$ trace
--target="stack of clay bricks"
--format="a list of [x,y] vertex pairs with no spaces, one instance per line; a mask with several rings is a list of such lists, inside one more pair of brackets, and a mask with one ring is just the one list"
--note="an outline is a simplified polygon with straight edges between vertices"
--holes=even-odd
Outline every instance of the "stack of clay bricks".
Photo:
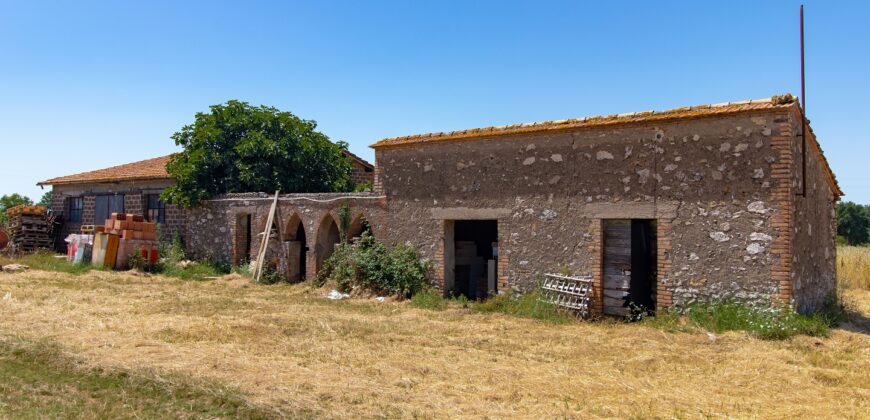
[[129,257],[135,253],[139,253],[143,260],[156,263],[158,259],[158,248],[156,224],[145,221],[141,215],[118,213],[112,213],[111,218],[106,220],[104,225],[95,227],[95,234],[92,264],[109,268],[122,269],[129,269]]
[[125,240],[138,240],[155,241],[157,238],[156,223],[145,222],[143,216],[139,215],[120,213],[112,213],[111,218],[106,220],[104,225],[95,227],[95,233],[108,233],[118,235]]

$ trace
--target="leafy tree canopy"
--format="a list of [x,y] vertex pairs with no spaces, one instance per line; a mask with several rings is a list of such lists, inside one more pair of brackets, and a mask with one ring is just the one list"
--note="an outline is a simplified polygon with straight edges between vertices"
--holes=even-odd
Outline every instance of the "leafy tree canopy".
[[12,207],[19,205],[32,205],[33,203],[31,199],[25,196],[15,193],[12,194],[0,196],[0,225],[6,225],[7,219],[6,210]]
[[837,234],[842,237],[851,245],[860,245],[870,242],[870,211],[867,206],[863,206],[850,202],[842,202],[837,204]]
[[239,192],[339,192],[352,190],[351,161],[344,153],[348,145],[343,142],[333,143],[322,133],[315,131],[316,122],[302,119],[289,112],[283,112],[273,107],[261,106],[256,107],[244,102],[232,100],[224,104],[210,106],[210,113],[197,113],[193,124],[185,126],[172,137],[176,144],[183,147],[183,151],[174,155],[167,166],[168,173],[177,180],[175,185],[164,190],[163,200],[190,208],[217,194]]
[[46,207],[50,209],[52,205],[52,190],[47,190],[41,197],[39,202],[37,203],[38,205]]

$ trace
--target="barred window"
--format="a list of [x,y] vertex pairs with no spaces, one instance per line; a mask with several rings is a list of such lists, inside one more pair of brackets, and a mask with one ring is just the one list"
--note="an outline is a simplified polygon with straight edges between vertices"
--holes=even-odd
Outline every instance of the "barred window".
[[74,222],[78,223],[82,221],[83,201],[82,197],[70,197],[68,200],[68,213],[67,222]]
[[165,221],[165,203],[160,199],[158,194],[150,194],[146,196],[146,209],[145,216],[147,221],[163,224]]

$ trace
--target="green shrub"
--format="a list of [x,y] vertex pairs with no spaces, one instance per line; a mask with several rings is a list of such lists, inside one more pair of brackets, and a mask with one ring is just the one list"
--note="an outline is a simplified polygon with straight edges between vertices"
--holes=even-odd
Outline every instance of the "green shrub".
[[442,295],[436,290],[432,288],[425,288],[411,298],[411,305],[421,309],[438,310],[443,310],[447,308],[448,304],[448,300],[444,299]]
[[556,324],[564,324],[572,322],[576,320],[572,315],[547,302],[541,301],[539,292],[526,293],[521,295],[511,291],[498,295],[489,299],[472,305],[473,309],[483,312],[492,312],[503,313],[515,316],[536,319]]
[[681,311],[672,310],[644,320],[644,324],[671,331],[684,331],[698,328],[717,333],[729,331],[744,331],[755,337],[768,340],[782,340],[796,335],[827,336],[829,328],[844,319],[845,313],[841,306],[829,303],[827,310],[811,315],[798,314],[789,306],[762,308],[729,301],[720,302],[692,304]]
[[369,232],[364,232],[354,245],[340,244],[327,260],[315,280],[315,285],[323,285],[329,280],[335,281],[338,289],[345,292],[358,287],[379,294],[392,294],[403,297],[410,297],[421,291],[428,283],[428,266],[422,261],[414,248],[403,245],[390,249],[378,241]]

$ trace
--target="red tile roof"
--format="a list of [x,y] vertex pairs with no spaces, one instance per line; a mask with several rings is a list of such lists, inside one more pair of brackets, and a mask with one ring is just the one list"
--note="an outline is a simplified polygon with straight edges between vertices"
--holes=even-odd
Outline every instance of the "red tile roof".
[[165,167],[171,155],[159,157],[135,162],[92,171],[54,178],[39,182],[37,185],[56,185],[80,183],[93,182],[107,182],[127,180],[171,179]]
[[[139,180],[172,179],[166,169],[166,165],[172,155],[159,157],[102,169],[65,176],[53,178],[40,182],[36,185],[55,185],[96,182],[105,182]],[[364,166],[373,168],[373,165],[359,157],[345,150],[345,154],[355,161]]]

